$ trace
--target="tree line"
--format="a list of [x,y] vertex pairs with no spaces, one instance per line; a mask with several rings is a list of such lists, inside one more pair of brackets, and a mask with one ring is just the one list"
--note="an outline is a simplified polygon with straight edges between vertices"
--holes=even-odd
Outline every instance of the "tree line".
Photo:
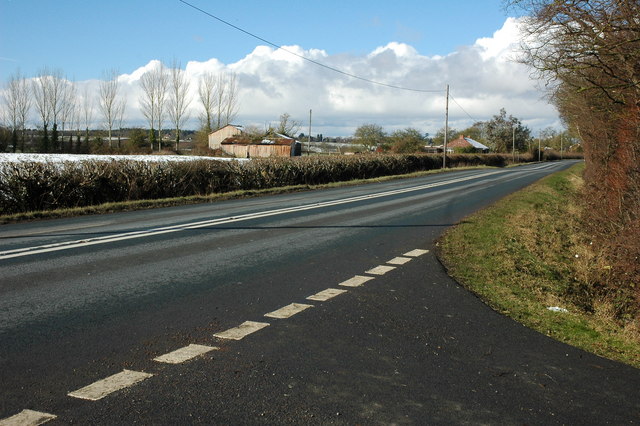
[[[514,151],[521,153],[526,152],[534,153],[540,148],[547,149],[551,148],[560,152],[567,151],[571,146],[577,147],[578,139],[566,131],[560,132],[552,128],[547,128],[540,132],[537,143],[530,129],[516,117],[508,114],[503,107],[492,119],[485,121],[480,121],[465,129],[459,131],[453,128],[447,129],[447,138],[449,142],[462,135],[478,141],[488,147],[491,152],[502,153],[510,153]],[[389,133],[384,130],[382,126],[369,122],[358,127],[353,136],[353,141],[362,145],[366,151],[370,151],[374,149],[399,153],[410,153],[422,151],[427,145],[443,146],[445,137],[445,128],[440,129],[432,138],[428,133],[422,133],[417,129],[410,127]]]
[[[3,118],[10,132],[9,138],[12,151],[26,151],[27,124],[32,114],[36,115],[37,127],[41,129],[37,149],[41,152],[59,152],[66,150],[64,136],[66,130],[68,139],[68,146],[72,146],[74,138],[77,144],[90,142],[90,130],[97,115],[106,133],[109,148],[121,148],[121,130],[115,138],[114,132],[123,128],[127,105],[118,76],[118,71],[114,69],[104,71],[96,93],[91,93],[86,89],[79,95],[76,82],[67,79],[62,70],[44,67],[34,77],[28,78],[18,70],[9,77],[3,96]],[[147,122],[149,147],[150,151],[162,149],[160,132],[168,120],[174,132],[175,150],[178,151],[181,138],[181,130],[190,116],[190,107],[194,101],[190,87],[191,83],[178,61],[173,61],[170,67],[166,67],[162,62],[142,75],[138,83],[141,90],[139,101],[140,109]],[[198,80],[196,101],[199,105],[199,116],[202,133],[207,134],[232,122],[238,114],[238,83],[236,74],[205,72]]]

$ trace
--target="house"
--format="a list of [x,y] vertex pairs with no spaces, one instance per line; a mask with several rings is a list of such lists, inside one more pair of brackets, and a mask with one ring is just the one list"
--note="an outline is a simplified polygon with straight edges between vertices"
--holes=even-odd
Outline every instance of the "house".
[[227,138],[236,136],[244,134],[244,128],[241,126],[229,124],[213,132],[208,135],[208,142],[209,148],[213,150],[221,148],[221,143]]
[[453,152],[458,151],[471,152],[488,153],[490,148],[468,137],[464,137],[464,135],[460,135],[459,138],[447,143],[447,152]]

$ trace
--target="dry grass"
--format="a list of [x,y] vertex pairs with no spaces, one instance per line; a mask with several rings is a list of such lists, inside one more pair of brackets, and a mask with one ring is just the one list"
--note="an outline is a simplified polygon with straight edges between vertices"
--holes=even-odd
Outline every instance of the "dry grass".
[[[557,339],[609,358],[640,366],[640,328],[637,306],[635,315],[621,317],[619,308],[622,303],[628,306],[631,300],[620,301],[621,295],[608,293],[602,286],[602,277],[608,266],[598,254],[598,250],[582,232],[581,222],[582,166],[577,166],[568,171],[550,177],[498,203],[494,206],[468,218],[445,235],[439,243],[439,254],[452,275],[496,310],[511,316],[526,325]],[[546,308],[555,306],[566,308],[568,313],[555,313]]]

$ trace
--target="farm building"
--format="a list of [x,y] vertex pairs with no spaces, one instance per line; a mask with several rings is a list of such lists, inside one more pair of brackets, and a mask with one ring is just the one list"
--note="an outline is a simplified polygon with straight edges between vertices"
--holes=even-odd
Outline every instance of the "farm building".
[[244,128],[241,126],[229,124],[213,132],[208,135],[208,144],[210,149],[217,149],[221,148],[221,143],[227,138],[236,136],[244,134]]
[[460,135],[459,138],[452,141],[447,144],[447,152],[453,152],[457,150],[474,150],[479,153],[488,153],[490,148],[468,137],[464,137],[464,135]]
[[224,140],[221,144],[221,149],[227,154],[240,158],[273,157],[292,157],[301,155],[301,143],[292,138],[287,137],[283,135],[276,135],[276,137],[268,137],[258,141],[253,141],[241,136],[231,137]]
[[302,147],[300,142],[292,138],[282,134],[275,133],[267,134],[261,139],[256,140],[245,133],[243,126],[231,125],[227,125],[213,132],[208,135],[210,149],[220,149],[227,154],[240,158],[271,157],[285,157],[300,156]]

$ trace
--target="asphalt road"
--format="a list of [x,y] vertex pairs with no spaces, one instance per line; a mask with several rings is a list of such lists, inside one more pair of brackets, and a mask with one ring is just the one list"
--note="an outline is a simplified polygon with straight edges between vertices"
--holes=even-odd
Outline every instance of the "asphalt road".
[[0,426],[23,420],[53,424],[631,424],[640,422],[640,371],[563,345],[493,312],[448,277],[433,254],[434,240],[443,230],[468,214],[552,172],[568,167],[571,161],[498,170],[464,171],[370,185],[202,205],[2,226],[0,230],[0,417]]

